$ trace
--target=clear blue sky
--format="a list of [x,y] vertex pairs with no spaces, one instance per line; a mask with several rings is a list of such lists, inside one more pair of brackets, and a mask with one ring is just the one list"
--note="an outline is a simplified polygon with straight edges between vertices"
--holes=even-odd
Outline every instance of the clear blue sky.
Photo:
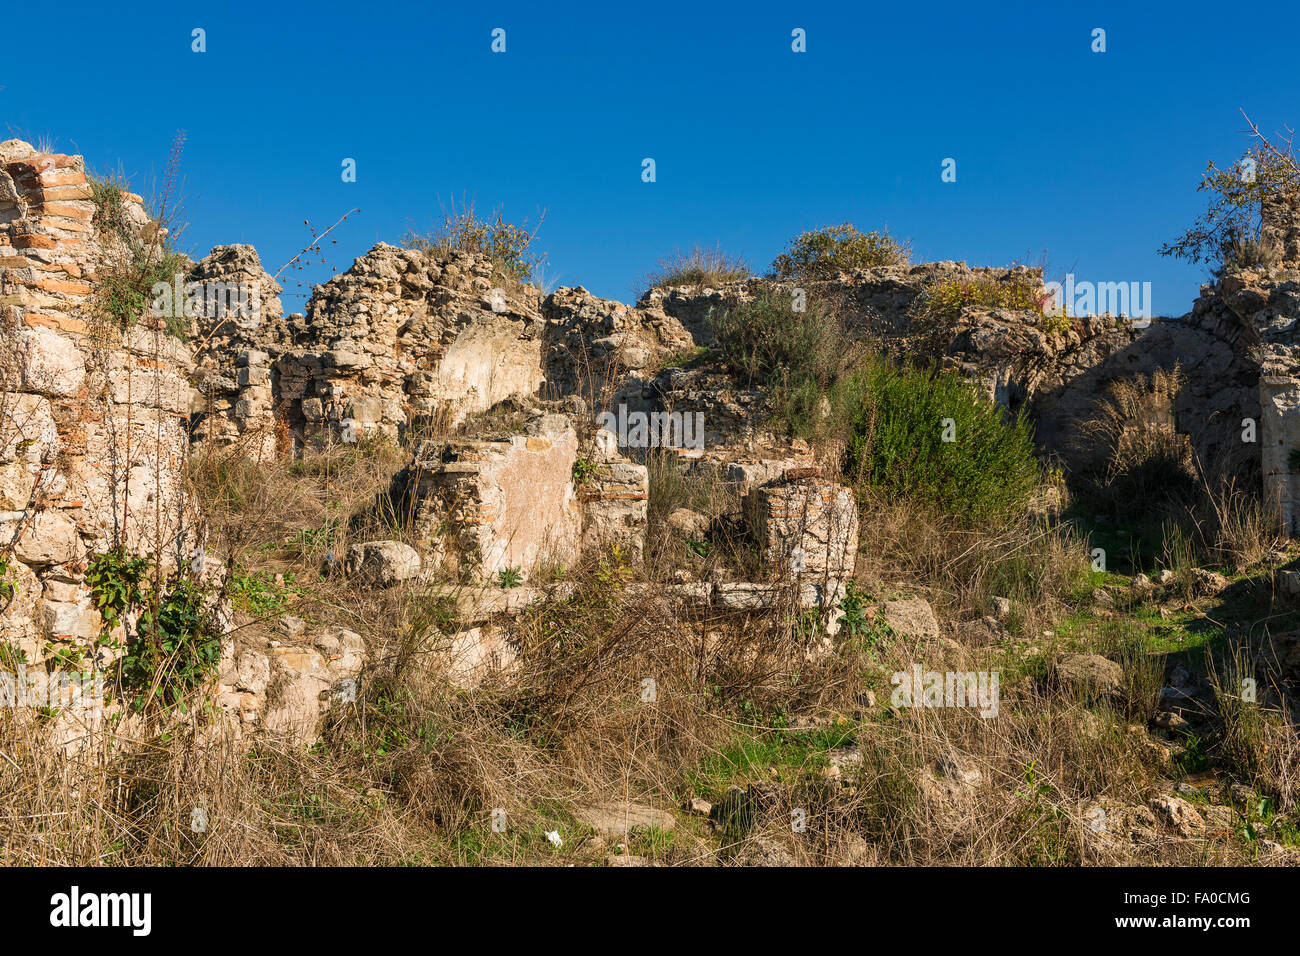
[[[870,4],[542,3],[70,3],[30,10],[0,71],[0,133],[52,138],[59,150],[84,153],[93,170],[124,166],[142,192],[162,170],[176,129],[189,134],[183,159],[188,252],[200,254],[219,242],[253,242],[272,272],[308,242],[304,218],[321,228],[355,205],[363,211],[334,232],[328,254],[340,272],[378,240],[397,242],[408,227],[431,227],[442,203],[466,194],[516,220],[549,210],[539,241],[549,257],[548,279],[627,301],[639,277],[672,248],[720,244],[761,269],[800,230],[848,220],[865,229],[884,225],[912,241],[916,257],[993,264],[1047,259],[1049,271],[1097,281],[1151,281],[1157,314],[1187,311],[1205,273],[1155,254],[1203,208],[1194,188],[1207,160],[1232,161],[1245,147],[1241,106],[1268,132],[1300,122],[1299,4],[1141,3]],[[491,53],[491,30],[506,29],[507,53]],[[957,160],[957,183],[941,183],[941,161]],[[807,30],[807,53],[790,51],[793,28]],[[206,29],[207,53],[190,52],[194,27]],[[1094,27],[1106,29],[1107,53],[1090,52]],[[344,157],[357,160],[357,183],[340,181]],[[657,162],[657,183],[641,182],[642,158]],[[286,281],[321,281],[330,269],[318,267]]]

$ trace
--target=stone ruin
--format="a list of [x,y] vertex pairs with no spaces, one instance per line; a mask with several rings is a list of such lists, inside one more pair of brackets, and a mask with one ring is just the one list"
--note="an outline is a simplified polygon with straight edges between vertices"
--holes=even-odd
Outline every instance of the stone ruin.
[[[92,191],[80,156],[40,153],[24,142],[13,140],[0,144],[0,413],[0,554],[6,558],[13,593],[3,601],[0,621],[3,643],[39,675],[39,663],[58,651],[95,644],[103,625],[85,580],[89,557],[120,542],[129,552],[154,555],[167,567],[190,561],[197,549],[195,514],[183,483],[191,360],[186,350],[160,330],[142,323],[123,333],[95,322],[90,304],[101,253],[94,237]],[[125,212],[139,228],[148,222],[139,197],[125,194]],[[98,646],[101,667],[121,652],[119,647]]]
[[[119,546],[128,554],[152,557],[166,574],[185,567],[212,583],[223,569],[205,556],[198,503],[189,495],[185,475],[192,411],[206,399],[191,386],[218,367],[212,361],[196,367],[190,349],[147,314],[124,332],[102,319],[94,305],[94,283],[109,254],[94,228],[94,193],[81,156],[42,153],[23,141],[0,142],[0,554],[9,588],[0,593],[0,679],[12,693],[15,665],[29,688],[47,682],[47,662],[83,659],[101,674],[123,653],[124,625],[106,631],[86,577],[91,558]],[[235,641],[223,647],[223,676],[231,677],[219,700],[252,721],[309,736],[323,704],[293,691],[313,674],[345,680],[360,671],[355,642],[335,638],[349,652],[329,654],[318,662],[311,654],[331,651],[330,635],[298,635],[316,651],[294,657],[295,642],[286,639],[268,661],[271,675],[287,692],[269,706],[260,666],[234,667]],[[81,699],[79,707],[62,707],[49,725],[55,740],[78,741],[105,716],[100,703]],[[125,192],[122,210],[136,229],[154,228],[138,196]],[[249,399],[257,376],[238,375],[233,386]],[[232,402],[225,424],[237,431],[242,425]],[[256,266],[256,256],[243,255],[237,264]],[[243,344],[232,332],[229,347]]]
[[265,271],[254,247],[247,245],[218,246],[194,266],[187,279],[204,293],[205,307],[188,322],[187,337],[196,347],[197,364],[192,378],[191,435],[196,446],[237,447],[250,459],[264,461],[289,451],[287,436],[277,430],[272,378],[274,367],[291,335],[279,297],[281,286]]
[[573,481],[579,446],[578,436],[568,416],[542,413],[528,422],[521,433],[498,440],[463,440],[421,443],[411,464],[397,477],[398,514],[409,521],[421,549],[442,573],[456,579],[496,580],[502,572],[514,571],[524,578],[543,567],[571,567],[578,559],[583,530],[580,505]]
[[[1294,207],[1276,203],[1264,210],[1263,243],[1276,249],[1276,264],[1269,272],[1243,270],[1205,287],[1187,315],[1153,319],[1142,328],[1125,318],[1103,315],[1073,317],[1068,329],[1047,330],[1035,312],[966,307],[951,332],[937,340],[916,328],[911,309],[929,284],[938,280],[1007,280],[1019,276],[1041,281],[1041,270],[973,268],[953,262],[878,267],[807,284],[806,294],[821,293],[841,302],[852,323],[890,352],[906,356],[927,347],[946,365],[961,370],[1011,413],[1028,412],[1041,453],[1062,461],[1072,474],[1096,468],[1098,448],[1080,440],[1080,424],[1091,417],[1108,384],[1179,368],[1185,381],[1172,410],[1174,422],[1206,469],[1258,488],[1262,477],[1265,490],[1277,500],[1293,501],[1288,470],[1283,465],[1300,436],[1288,436],[1294,392],[1295,320],[1300,314],[1296,283],[1300,232]],[[705,290],[649,290],[639,304],[661,310],[690,330],[699,343],[708,343],[708,315],[774,287],[773,280],[748,279]],[[707,370],[670,370],[660,375],[658,392],[671,398],[685,398],[690,378],[705,379]],[[683,405],[721,393],[724,389],[703,388]],[[732,408],[750,407],[757,397],[740,394]],[[730,434],[746,433],[744,421],[737,421]],[[1299,526],[1294,514],[1286,521],[1293,534]],[[1258,425],[1258,440],[1250,438],[1250,422]],[[793,290],[788,281],[774,286]]]
[[[824,478],[807,445],[764,431],[762,389],[742,387],[718,362],[686,362],[713,343],[711,313],[774,287],[772,280],[750,279],[713,289],[652,289],[634,307],[565,287],[548,294],[497,274],[486,256],[378,245],[314,292],[303,315],[283,315],[279,286],[249,245],[218,246],[192,267],[184,283],[241,292],[189,317],[186,347],[148,320],[113,338],[91,320],[93,283],[99,263],[91,188],[80,157],[39,153],[23,142],[0,143],[0,333],[5,357],[0,408],[0,533],[18,589],[0,613],[5,639],[36,664],[67,644],[93,645],[102,628],[85,583],[87,558],[116,542],[175,567],[202,555],[198,516],[182,478],[190,443],[260,460],[376,433],[409,440],[415,452],[393,480],[387,504],[417,545],[362,541],[347,567],[375,586],[413,580],[435,589],[451,578],[478,588],[459,646],[477,672],[508,660],[510,650],[486,630],[491,613],[523,607],[550,589],[527,583],[614,547],[635,564],[645,545],[650,486],[645,451],[596,426],[599,414],[703,416],[703,447],[671,449],[684,470],[710,473],[744,497],[744,525],[756,545],[765,580],[650,585],[662,599],[724,612],[756,612],[787,599],[819,612],[831,634],[857,550],[858,514],[850,490]],[[1073,438],[1109,382],[1179,366],[1187,379],[1172,416],[1200,459],[1257,479],[1281,506],[1289,533],[1300,534],[1295,474],[1300,474],[1300,369],[1300,226],[1290,204],[1266,208],[1264,242],[1277,250],[1273,269],[1232,273],[1203,291],[1187,316],[1154,320],[1146,329],[1110,316],[1076,317],[1067,328],[1046,329],[1037,313],[968,308],[937,346],[937,357],[983,384],[991,400],[1033,416],[1040,448],[1076,469],[1090,468],[1092,452]],[[219,704],[243,722],[308,737],[325,698],[359,675],[365,643],[353,633],[313,632],[288,622],[284,634],[229,642],[220,667]],[[889,350],[906,354],[928,334],[912,322],[913,305],[934,280],[1035,278],[1035,270],[971,269],[961,262],[875,268],[808,286],[843,302],[851,321]],[[138,197],[128,195],[126,209],[139,229],[152,227]],[[508,593],[493,587],[506,575],[526,584]],[[1242,439],[1250,420],[1260,423],[1257,443]]]
[[[245,402],[229,387],[225,404],[262,417],[262,429],[281,435],[279,450],[380,432],[394,436],[443,435],[423,443],[393,484],[394,509],[418,540],[426,576],[449,574],[488,587],[504,572],[530,576],[615,545],[636,557],[644,545],[648,490],[643,450],[628,448],[592,425],[600,413],[701,415],[705,425],[702,449],[674,448],[684,469],[711,472],[754,502],[747,515],[768,569],[787,574],[792,552],[813,554],[812,573],[843,581],[851,571],[816,567],[817,541],[788,545],[802,538],[784,509],[831,514],[844,535],[857,537],[835,492],[821,485],[808,447],[763,431],[764,393],[740,386],[724,367],[668,361],[701,352],[713,342],[712,313],[775,287],[772,280],[748,279],[713,289],[651,289],[633,306],[598,298],[578,287],[544,295],[531,286],[499,277],[486,257],[379,245],[314,292],[305,312],[260,332],[218,341],[219,366],[270,370],[236,375],[235,388],[271,386]],[[1261,391],[1274,408],[1291,402],[1287,352],[1274,350],[1264,377],[1259,342],[1287,339],[1286,327],[1257,313],[1294,314],[1286,284],[1250,293],[1236,276],[1205,289],[1187,316],[1154,320],[1145,329],[1110,315],[1074,317],[1066,327],[1046,327],[1038,313],[967,307],[954,327],[941,335],[915,326],[913,306],[934,281],[1043,280],[1039,270],[972,268],[960,262],[878,267],[809,284],[808,293],[833,296],[859,330],[899,355],[925,348],[981,384],[992,401],[1032,416],[1040,449],[1078,472],[1096,466],[1095,450],[1078,441],[1079,423],[1091,416],[1108,383],[1179,366],[1187,382],[1171,414],[1200,460],[1248,476],[1262,474],[1258,447],[1241,441],[1243,418],[1261,421],[1265,475],[1279,474],[1281,412],[1261,411]],[[457,436],[457,427],[509,401],[523,402],[533,416],[510,434]],[[732,607],[764,600],[746,585],[729,585],[715,596]],[[255,253],[231,257],[248,276],[257,276]],[[1272,481],[1269,492],[1289,503],[1289,481]],[[1274,226],[1284,247],[1294,231]]]
[[485,258],[466,255],[438,257],[381,243],[354,263],[353,268],[318,287],[308,303],[305,320],[293,322],[292,338],[277,362],[279,410],[298,443],[334,436],[350,439],[370,431],[397,436],[420,424],[449,427],[512,396],[536,394],[542,383],[541,340],[544,325],[532,287],[494,284],[490,263]]

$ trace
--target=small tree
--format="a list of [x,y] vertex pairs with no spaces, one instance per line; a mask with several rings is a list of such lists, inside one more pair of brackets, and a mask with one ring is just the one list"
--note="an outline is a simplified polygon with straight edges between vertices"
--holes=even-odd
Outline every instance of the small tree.
[[1291,203],[1300,193],[1300,166],[1293,151],[1291,133],[1277,146],[1260,133],[1257,126],[1246,117],[1253,145],[1231,169],[1220,169],[1211,160],[1197,189],[1211,194],[1208,208],[1179,239],[1160,248],[1159,254],[1206,263],[1216,278],[1236,269],[1268,264],[1275,251],[1263,245],[1264,210],[1271,203]]

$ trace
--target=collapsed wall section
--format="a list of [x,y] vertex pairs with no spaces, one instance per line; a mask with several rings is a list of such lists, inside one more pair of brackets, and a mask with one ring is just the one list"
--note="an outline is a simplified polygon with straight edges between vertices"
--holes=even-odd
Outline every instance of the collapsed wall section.
[[298,442],[336,438],[348,440],[375,431],[397,436],[423,424],[447,429],[509,397],[535,395],[542,385],[541,326],[534,289],[500,279],[488,257],[465,254],[440,255],[381,243],[356,261],[349,270],[317,288],[307,306],[306,320],[293,323],[293,340],[275,364],[281,412]]
[[422,443],[410,464],[394,478],[395,512],[412,527],[417,546],[434,568],[455,579],[494,583],[503,572],[518,574],[521,580],[547,567],[571,566],[578,558],[581,539],[581,513],[572,480],[578,453],[578,437],[567,417],[548,413],[531,420],[524,433],[501,441],[454,440]]
[[[1250,318],[1270,295],[1238,288],[1230,277],[1222,288],[1206,287],[1188,316],[1157,319],[1144,323],[1109,315],[1082,315],[1048,323],[1037,311],[964,306],[954,322],[938,326],[921,319],[923,296],[938,283],[1042,282],[1041,270],[1018,267],[1007,269],[970,267],[960,262],[939,262],[908,266],[881,266],[805,283],[806,298],[830,303],[853,333],[887,354],[910,359],[925,355],[965,375],[991,400],[1014,414],[1025,411],[1031,418],[1040,452],[1056,459],[1075,475],[1098,467],[1098,447],[1081,434],[1081,424],[1095,415],[1109,384],[1179,367],[1186,382],[1174,409],[1178,428],[1187,434],[1199,458],[1238,475],[1259,476],[1258,446],[1242,446],[1242,419],[1259,417],[1258,359],[1251,354],[1257,323]],[[668,370],[659,377],[660,406],[704,409],[714,441],[758,440],[749,421],[761,410],[761,396],[736,393],[733,401],[718,402],[726,390],[709,381],[711,369]],[[749,279],[702,290],[679,288],[649,290],[640,302],[677,318],[701,345],[713,341],[711,328],[717,313],[776,289],[795,293],[796,282]]]
[[278,434],[276,362],[292,340],[279,297],[282,288],[262,266],[256,250],[249,244],[217,246],[194,266],[183,283],[177,278],[177,295],[190,304],[187,334],[196,347],[196,367],[192,376],[194,394],[191,409],[192,440],[198,448],[236,449],[248,460],[265,461],[286,450],[286,437]]

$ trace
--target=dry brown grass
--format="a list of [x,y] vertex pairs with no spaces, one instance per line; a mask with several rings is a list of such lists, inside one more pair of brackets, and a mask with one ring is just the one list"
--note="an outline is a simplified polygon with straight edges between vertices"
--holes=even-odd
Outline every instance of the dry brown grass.
[[889,593],[901,586],[912,589],[921,588],[944,617],[957,619],[988,614],[993,597],[1005,597],[1014,602],[1022,629],[1031,634],[1054,619],[1071,600],[1087,590],[1088,559],[1084,542],[1065,526],[1056,526],[1043,519],[1027,516],[1008,527],[976,528],[920,501],[871,494],[864,504],[858,578],[874,593]]
[[[371,591],[313,575],[326,548],[347,548],[350,515],[368,510],[406,454],[394,445],[329,447],[294,461],[246,468],[234,454],[195,463],[194,479],[211,504],[210,546],[239,566],[298,575],[287,609],[315,624],[336,623],[363,634],[371,654],[356,703],[330,711],[320,745],[307,751],[259,734],[234,746],[213,733],[201,712],[159,718],[123,737],[93,736],[81,750],[62,751],[41,740],[50,725],[24,711],[0,711],[0,859],[7,863],[289,865],[600,863],[613,849],[576,820],[584,805],[622,798],[670,808],[695,795],[720,804],[716,826],[682,815],[671,834],[636,833],[630,850],[673,865],[745,865],[785,859],[805,864],[969,865],[1245,862],[1248,849],[1230,839],[1185,839],[1158,828],[1137,839],[1091,832],[1085,813],[1098,804],[1118,814],[1161,792],[1168,762],[1140,725],[1160,676],[1136,642],[1099,649],[1124,661],[1131,678],[1117,705],[1096,707],[1044,679],[1035,661],[1008,657],[1001,646],[918,641],[878,627],[841,635],[832,654],[816,656],[791,605],[756,615],[674,605],[654,584],[678,566],[674,541],[652,546],[645,569],[626,567],[612,554],[570,571],[571,595],[556,594],[519,615],[491,620],[518,651],[517,668],[470,689],[455,686],[445,673],[445,651],[459,625],[447,605],[416,584]],[[990,595],[1009,596],[1025,607],[1025,630],[1052,616],[1077,582],[1080,543],[1035,524],[982,536],[908,503],[873,500],[864,504],[862,584],[883,595],[900,582],[931,597],[946,622],[985,612]],[[889,675],[919,661],[928,669],[1001,670],[1000,716],[985,720],[970,710],[889,709]],[[724,485],[662,471],[654,526],[675,506],[690,506],[724,522],[738,505]],[[828,776],[828,753],[853,746],[863,754],[861,770]],[[945,771],[978,771],[976,782],[946,790],[933,782]],[[299,535],[337,518],[333,540]],[[196,806],[207,812],[206,833],[189,827]],[[797,834],[789,825],[795,810],[805,813],[808,829]],[[726,566],[715,553],[701,569],[706,575]],[[543,835],[559,831],[565,846],[556,850]],[[504,814],[506,832],[493,832],[494,811]]]
[[635,292],[639,296],[644,290],[657,288],[686,287],[695,290],[714,288],[748,278],[751,274],[750,266],[742,258],[728,254],[718,246],[709,249],[697,246],[688,252],[678,249],[658,261],[656,269],[644,276]]
[[1097,500],[1109,502],[1118,520],[1149,514],[1163,504],[1189,499],[1195,490],[1196,480],[1192,450],[1186,435],[1177,431],[1173,407],[1186,379],[1178,367],[1168,372],[1158,370],[1148,377],[1139,376],[1111,383],[1095,406],[1092,418],[1080,424],[1079,445],[1100,454],[1100,471],[1093,479]]
[[1142,522],[1162,528],[1164,558],[1186,568],[1206,563],[1243,571],[1263,560],[1280,545],[1280,523],[1274,505],[1241,478],[1245,451],[1226,454],[1208,465],[1194,450],[1187,435],[1177,430],[1176,403],[1186,378],[1178,366],[1170,370],[1113,382],[1095,407],[1092,418],[1080,424],[1079,441],[1093,448],[1099,456],[1093,474],[1081,476],[1083,499],[1093,513],[1108,513],[1117,522]]
[[[1300,796],[1300,737],[1287,701],[1288,697],[1277,666],[1276,654],[1267,640],[1263,647],[1253,650],[1241,643],[1220,656],[1206,654],[1207,670],[1222,726],[1217,739],[1218,756],[1239,778],[1270,798],[1279,810],[1293,811]],[[1247,679],[1256,682],[1247,692]]]

